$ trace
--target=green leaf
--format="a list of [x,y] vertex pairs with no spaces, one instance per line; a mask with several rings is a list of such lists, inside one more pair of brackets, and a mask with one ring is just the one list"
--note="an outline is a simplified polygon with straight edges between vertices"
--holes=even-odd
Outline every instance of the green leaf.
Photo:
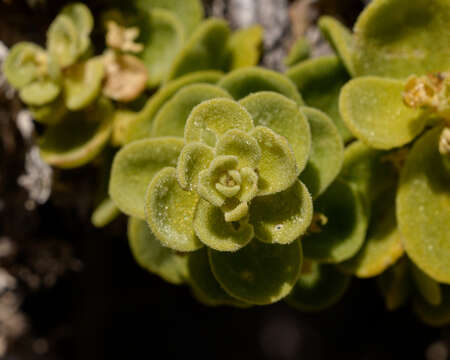
[[166,247],[162,246],[152,233],[144,221],[136,218],[130,217],[128,223],[128,238],[131,251],[136,261],[140,266],[153,273],[161,277],[165,280],[176,285],[185,283],[188,277],[188,256],[185,254],[180,254]]
[[227,23],[223,20],[211,18],[201,23],[189,40],[175,58],[170,69],[167,80],[171,80],[195,71],[208,70],[224,70],[224,58],[227,41],[230,35],[230,30]]
[[450,68],[450,33],[441,29],[447,29],[450,22],[450,3],[446,0],[378,0],[372,2],[360,15],[354,27],[355,37],[355,48],[353,60],[356,76],[369,75],[374,75],[398,78],[404,78],[411,74],[419,75]]
[[192,84],[184,87],[175,94],[170,100],[166,101],[157,114],[153,121],[152,136],[156,137],[163,136],[176,136],[183,137],[185,125],[189,115],[194,107],[204,101],[216,98],[229,98],[230,96],[226,91],[216,86],[208,84]]
[[248,67],[235,70],[226,75],[219,81],[218,85],[227,90],[237,101],[255,92],[264,91],[271,91],[279,93],[295,101],[299,105],[303,105],[303,101],[294,84],[285,76],[272,70],[256,67]]
[[450,324],[450,286],[442,285],[442,303],[438,306],[433,306],[426,302],[423,298],[419,297],[415,299],[413,307],[414,311],[420,319],[422,321],[429,326],[440,327]]
[[233,32],[228,41],[227,48],[228,64],[227,68],[231,71],[236,69],[258,65],[262,50],[261,50],[263,38],[263,28],[259,25],[255,25],[250,27]]
[[163,9],[154,8],[147,14],[150,18],[146,24],[148,28],[140,37],[144,46],[143,51],[138,55],[146,66],[148,74],[148,83],[149,87],[156,87],[165,79],[175,58],[182,48],[185,40],[183,26],[179,19],[171,12]]
[[152,180],[147,190],[145,198],[145,206],[146,220],[151,230],[159,241],[165,246],[177,251],[185,252],[194,251],[202,247],[203,245],[196,236],[193,225],[194,218],[199,197],[195,192],[184,191],[179,185],[176,178],[176,169],[172,167],[166,167],[157,173]]
[[190,143],[183,147],[177,162],[177,179],[181,187],[185,190],[189,190],[189,191],[197,189],[199,177],[199,173],[207,168],[213,159],[215,154],[213,149],[210,147],[201,143],[193,142],[195,143]]
[[60,122],[64,117],[68,111],[64,103],[62,95],[58,97],[58,98],[50,103],[40,106],[29,106],[29,109],[33,117],[37,122],[48,125],[54,125]]
[[171,99],[182,87],[195,83],[209,83],[214,84],[222,77],[222,73],[217,71],[202,71],[189,74],[173,81],[169,82],[152,96],[141,111],[137,113],[130,111],[119,111],[114,128],[114,138],[116,143],[121,144],[125,144],[135,140],[146,138],[152,135],[152,128],[155,117],[159,112],[165,103]]
[[178,156],[184,144],[181,138],[158,138],[156,139],[146,139],[137,141],[124,146],[117,154],[114,159],[111,174],[109,188],[109,194],[121,211],[128,215],[136,217],[141,219],[145,219],[144,206],[145,197],[148,186],[155,175],[162,169],[168,166],[176,166]]
[[272,195],[256,197],[251,203],[250,210],[250,223],[254,226],[255,232],[255,236],[260,240],[264,242],[276,244],[289,244],[305,233],[312,219],[313,208],[311,197],[306,187],[298,179],[291,187],[284,191]]
[[270,128],[277,134],[286,138],[295,155],[298,171],[300,172],[304,169],[310,153],[311,145],[311,134],[307,119],[302,112],[299,112],[298,104],[282,95],[272,92],[257,92],[246,97],[239,102],[244,106],[251,115],[256,126],[260,125]]
[[344,65],[346,69],[350,75],[354,76],[353,54],[354,40],[353,35],[349,29],[348,29],[342,24],[337,20],[331,17],[327,16],[322,16],[319,20],[318,25],[323,35],[328,41],[334,49]]
[[395,310],[402,306],[407,302],[411,292],[411,283],[409,275],[409,265],[407,260],[404,256],[400,261],[383,273],[377,279],[378,285],[385,301],[386,308],[391,311]]
[[410,262],[410,267],[412,278],[416,287],[416,288],[423,298],[429,304],[433,306],[439,306],[442,302],[442,290],[439,283],[431,278],[421,270],[412,262]]
[[214,147],[219,137],[231,129],[237,129],[246,132],[250,131],[253,127],[253,121],[246,109],[236,102],[232,100],[224,98],[220,98],[205,101],[194,108],[190,114],[185,127],[185,139],[187,143],[192,142],[201,142]]
[[79,33],[72,19],[68,15],[60,14],[55,19],[50,26],[47,33],[47,48],[50,55],[53,59],[55,59],[59,66],[64,68],[75,63],[78,58],[81,54],[79,46],[80,46],[79,39]]
[[239,169],[245,167],[256,168],[261,158],[261,150],[256,139],[241,130],[231,129],[219,138],[215,149],[217,155],[228,155],[235,156],[239,162],[237,166]]
[[423,135],[413,146],[402,169],[397,196],[397,217],[406,252],[414,263],[429,276],[439,282],[450,284],[450,232],[448,228],[450,216],[450,169],[445,166],[444,156],[439,153],[438,148],[439,138],[442,128],[436,127]]
[[405,85],[402,81],[375,77],[362,77],[351,80],[342,89],[339,101],[339,106],[342,117],[347,125],[354,135],[372,147],[380,149],[389,149],[407,144],[417,136],[424,128],[426,124],[425,111],[408,108],[403,102],[402,94]]
[[133,0],[133,2],[138,9],[144,12],[150,12],[156,9],[164,9],[173,13],[182,24],[185,32],[189,36],[200,23],[203,17],[203,8],[200,0]]
[[2,66],[3,73],[8,81],[14,88],[19,89],[35,80],[42,75],[42,72],[46,70],[47,56],[44,50],[39,46],[29,42],[19,42],[12,47]]
[[76,27],[78,32],[84,35],[89,35],[93,29],[94,24],[94,20],[92,15],[88,7],[84,4],[80,2],[76,2],[78,3],[73,3],[65,6],[61,12],[61,14],[67,15],[74,23]]
[[311,49],[308,41],[303,37],[299,37],[291,47],[287,56],[284,60],[285,67],[291,67],[309,58]]
[[95,57],[85,62],[78,63],[73,65],[65,71],[63,80],[65,101],[67,108],[73,111],[79,110],[91,104],[100,94],[102,87],[102,82],[104,74],[103,60],[99,57]]
[[93,212],[91,217],[91,221],[93,225],[99,228],[106,226],[119,216],[121,213],[117,206],[115,204],[110,197],[107,197],[97,206]]
[[300,242],[296,241],[288,245],[282,245],[266,244],[259,241],[252,241],[249,245],[237,252],[231,253],[216,251],[209,249],[209,259],[214,276],[227,293],[242,301],[260,305],[270,304],[278,301],[288,295],[297,281],[300,272],[302,260],[302,254]]
[[261,151],[261,159],[258,164],[257,171],[259,177],[258,186],[259,189],[258,196],[273,194],[284,190],[291,186],[296,180],[299,174],[299,169],[298,169],[294,153],[285,138],[278,135],[267,127],[257,126],[250,133],[257,141]]
[[49,164],[56,167],[65,168],[75,168],[86,164],[96,157],[108,142],[112,129],[113,108],[111,102],[101,97],[98,102],[90,107],[78,112],[70,112],[57,124],[46,129],[39,143],[40,152],[43,159]]
[[314,203],[314,211],[324,215],[327,219],[326,224],[321,224],[321,228],[316,232],[311,232],[306,236],[302,238],[303,249],[306,257],[320,262],[335,263],[341,262],[352,257],[362,246],[365,238],[368,224],[368,216],[363,199],[359,193],[347,182],[337,179],[328,188]]
[[371,213],[371,217],[366,239],[360,251],[352,258],[340,264],[339,268],[360,278],[369,278],[379,275],[396,262],[404,253],[403,247],[401,241],[401,235],[398,229],[395,214],[395,201],[396,187],[394,186],[382,193],[377,198],[372,205]]
[[194,225],[195,231],[199,239],[206,245],[211,248],[221,252],[234,252],[244,247],[252,240],[254,232],[252,226],[244,221],[241,221],[237,223],[227,222],[225,221],[224,214],[220,208],[213,205],[207,201],[201,199],[197,206],[194,219]]
[[344,147],[342,139],[337,128],[329,117],[324,113],[314,108],[302,107],[301,110],[308,120],[311,134],[311,151],[308,161],[304,170],[300,175],[300,179],[303,181],[313,197],[315,198],[324,192],[326,188],[330,185],[340,172],[344,157]]
[[302,271],[298,280],[291,292],[286,298],[286,302],[290,305],[302,311],[320,311],[335,305],[343,296],[349,287],[351,280],[350,276],[344,274],[338,271],[333,265],[327,264],[321,264],[306,260],[303,265]]
[[55,83],[49,80],[37,80],[21,88],[19,94],[21,100],[27,104],[35,106],[40,106],[48,104],[55,100],[59,95],[61,90],[59,86]]
[[225,292],[214,277],[210,267],[207,250],[205,249],[201,249],[190,254],[188,260],[188,264],[190,284],[193,289],[195,295],[204,303],[211,306],[226,305],[245,306],[246,304],[234,298]]
[[307,105],[323,111],[333,120],[345,142],[351,140],[353,136],[345,125],[339,112],[339,96],[342,86],[348,81],[349,77],[345,69],[337,57],[333,55],[306,60],[289,69],[286,74],[294,83],[299,91],[302,95]]

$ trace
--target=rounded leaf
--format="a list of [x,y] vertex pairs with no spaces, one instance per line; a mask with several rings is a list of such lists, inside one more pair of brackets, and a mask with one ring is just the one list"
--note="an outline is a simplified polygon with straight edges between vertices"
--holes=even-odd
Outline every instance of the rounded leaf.
[[403,81],[372,77],[362,77],[351,80],[342,89],[339,101],[339,106],[342,117],[347,125],[354,135],[372,147],[379,149],[389,149],[401,146],[410,142],[424,129],[426,122],[425,113],[419,110],[408,108],[403,102],[402,94],[404,89]]
[[110,197],[107,197],[97,206],[93,212],[91,217],[91,221],[93,225],[99,228],[106,226],[119,216],[121,213],[117,206],[115,204]]
[[74,23],[76,27],[78,32],[85,35],[89,35],[93,28],[94,24],[94,20],[92,15],[88,7],[84,4],[80,2],[76,2],[78,3],[73,3],[65,6],[61,12],[63,14],[69,16]]
[[40,106],[48,104],[55,100],[59,95],[61,90],[59,86],[55,83],[49,80],[37,80],[21,88],[19,94],[21,100],[27,104],[34,106]]
[[296,241],[288,245],[280,245],[268,244],[257,241],[251,241],[251,243],[239,251],[232,253],[221,252],[209,249],[209,257],[212,270],[215,277],[227,293],[242,301],[260,305],[270,304],[278,301],[288,295],[297,281],[300,272],[302,260],[302,252],[300,242]]
[[436,306],[440,305],[442,301],[442,290],[439,283],[434,280],[427,275],[421,270],[412,262],[410,262],[410,267],[411,271],[412,279],[418,291],[426,302],[431,305]]
[[256,168],[257,165],[261,157],[261,150],[256,139],[241,130],[231,129],[219,138],[215,149],[217,155],[227,155],[234,156],[238,159],[238,163],[237,167],[240,169],[245,167]]
[[414,311],[417,315],[425,324],[436,327],[441,327],[450,324],[450,286],[442,285],[442,301],[440,305],[436,306],[431,305],[424,300],[420,297],[415,299],[413,307]]
[[328,188],[314,203],[314,211],[324,215],[327,219],[326,224],[322,224],[319,231],[311,232],[306,236],[302,238],[303,249],[306,257],[320,262],[337,263],[350,258],[360,249],[363,244],[366,234],[368,223],[368,216],[363,199],[357,191],[350,184],[337,178]]
[[173,62],[168,75],[168,80],[174,79],[191,72],[205,70],[224,70],[224,57],[226,48],[225,45],[230,35],[230,30],[227,23],[223,20],[211,18],[201,23],[176,57]]
[[259,25],[256,25],[243,29],[239,29],[233,32],[228,41],[227,47],[228,57],[228,64],[227,69],[232,70],[245,67],[254,66],[258,64],[262,52],[263,28]]
[[311,196],[303,183],[297,181],[288,189],[276,194],[265,196],[258,196],[252,200],[250,208],[250,223],[254,226],[255,232],[255,236],[260,240],[267,243],[282,244],[289,244],[305,233],[312,220],[313,207]]
[[65,71],[63,81],[65,102],[68,109],[74,111],[82,109],[92,103],[99,95],[101,91],[104,74],[104,69],[102,59],[98,57],[96,58],[92,58],[88,61],[75,64]]
[[409,275],[409,265],[406,257],[403,257],[400,261],[383,273],[377,278],[377,282],[385,301],[386,308],[391,311],[395,310],[402,306],[407,302],[411,292],[411,283]]
[[441,29],[447,29],[450,22],[450,3],[446,0],[378,0],[372,2],[360,15],[354,27],[355,37],[355,48],[353,62],[356,76],[369,75],[374,75],[398,78],[404,78],[411,74],[420,75],[439,70],[444,70],[450,68],[450,33]]
[[194,84],[185,86],[180,90],[169,100],[163,105],[153,121],[152,136],[156,137],[165,136],[174,136],[183,137],[186,122],[193,108],[204,101],[216,98],[229,98],[230,96],[227,92],[216,86],[202,83],[200,84]]
[[149,18],[148,24],[148,28],[140,37],[144,46],[144,50],[138,54],[146,66],[148,74],[148,83],[149,87],[154,87],[160,84],[166,77],[175,58],[183,46],[184,40],[184,30],[181,22],[171,11],[155,8],[148,13]]
[[303,101],[294,84],[285,76],[272,70],[256,67],[249,67],[236,70],[231,72],[225,76],[219,81],[218,85],[227,90],[237,101],[255,92],[264,91],[272,91],[283,95],[295,101],[299,105],[303,105]]
[[79,44],[79,33],[71,17],[65,14],[60,14],[55,19],[50,26],[47,33],[47,48],[50,55],[57,63],[61,67],[66,67],[75,63],[80,54]]
[[28,42],[19,42],[12,47],[3,64],[2,71],[8,81],[14,88],[19,89],[35,80],[41,74],[42,66],[47,62],[47,56],[44,50],[38,45]]
[[234,252],[246,246],[252,239],[254,234],[253,227],[244,221],[234,223],[225,221],[224,214],[220,207],[216,207],[205,200],[201,199],[198,203],[194,219],[194,229],[199,239],[206,245],[211,248],[221,252]]
[[154,177],[148,187],[145,199],[145,204],[146,220],[151,230],[159,241],[165,246],[177,251],[184,252],[195,251],[203,246],[196,236],[194,230],[193,223],[196,209],[199,199],[198,195],[194,192],[185,191],[180,187],[176,178],[176,169],[172,167],[167,167],[158,172]]
[[131,251],[136,261],[140,266],[153,273],[161,277],[165,280],[173,284],[181,284],[186,282],[189,273],[187,263],[189,257],[185,254],[180,254],[168,248],[161,245],[149,228],[145,221],[136,218],[130,217],[128,223],[128,238]]
[[241,100],[240,102],[247,110],[251,115],[256,126],[264,126],[270,128],[277,134],[286,138],[295,155],[298,171],[300,172],[304,169],[310,153],[311,145],[311,134],[307,119],[301,111],[300,113],[297,103],[277,93],[262,91],[248,96]]
[[57,124],[47,128],[39,142],[40,153],[43,159],[50,165],[62,168],[74,168],[84,165],[89,162],[97,156],[108,142],[112,129],[113,110],[111,103],[107,100],[102,98],[94,105],[79,112],[70,112]]
[[284,60],[285,67],[291,67],[309,58],[311,50],[309,43],[305,37],[299,37],[291,47],[288,54]]
[[121,211],[128,215],[136,217],[145,220],[144,203],[148,186],[155,175],[162,169],[169,166],[176,166],[178,156],[184,144],[181,138],[158,138],[156,139],[146,139],[137,141],[124,146],[116,155],[113,162],[109,186],[109,194]]
[[29,109],[33,117],[37,122],[48,125],[54,125],[58,123],[63,119],[66,114],[68,110],[66,107],[62,96],[59,96],[58,98],[50,103],[40,106],[29,106]]
[[450,209],[450,169],[445,166],[444,156],[439,153],[438,146],[439,138],[442,128],[436,127],[423,135],[413,146],[407,158],[401,173],[396,202],[397,206],[397,217],[400,230],[403,236],[403,244],[408,255],[415,264],[429,276],[439,282],[450,284],[450,233],[449,229]]
[[290,305],[302,311],[320,311],[335,305],[343,296],[349,287],[351,280],[350,276],[344,274],[338,271],[333,265],[327,264],[321,264],[306,260],[303,265],[302,271],[298,280],[291,292],[286,298],[286,302]]
[[294,83],[299,91],[302,95],[307,105],[323,111],[333,120],[345,142],[351,140],[353,136],[345,125],[339,112],[339,95],[342,87],[349,79],[347,72],[337,57],[333,55],[306,60],[289,69],[286,74]]
[[296,180],[299,174],[299,170],[297,166],[295,155],[285,138],[278,135],[268,128],[262,126],[258,126],[253,130],[250,133],[257,141],[261,151],[261,159],[258,164],[257,171],[259,177],[258,186],[258,196],[273,194],[284,190],[291,186]]
[[190,114],[186,123],[184,135],[187,143],[192,142],[202,142],[210,146],[215,146],[218,139],[230,129],[237,129],[246,132],[250,131],[253,127],[253,121],[250,115],[243,106],[232,100],[224,98],[219,98],[205,101],[195,107]]

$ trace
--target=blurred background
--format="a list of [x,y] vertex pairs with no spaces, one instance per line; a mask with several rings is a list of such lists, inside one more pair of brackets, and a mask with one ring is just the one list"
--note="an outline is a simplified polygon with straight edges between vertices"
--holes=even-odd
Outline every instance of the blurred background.
[[[324,312],[316,314],[301,313],[281,302],[270,306],[239,309],[225,307],[209,308],[197,302],[186,287],[173,286],[139,268],[132,257],[127,243],[125,218],[120,218],[104,229],[95,229],[89,221],[96,189],[94,167],[87,166],[80,169],[59,171],[51,169],[40,160],[35,143],[37,129],[0,72],[0,359],[15,360],[90,359],[160,357],[175,359],[188,357],[222,359],[347,359],[418,359],[447,360],[450,341],[450,329],[434,329],[421,324],[407,308],[391,313],[387,311],[373,281],[353,280],[350,290],[339,304]],[[294,39],[301,35],[306,36],[313,46],[313,56],[319,56],[330,52],[315,26],[318,15],[331,14],[350,26],[368,1],[356,0],[204,0],[207,15],[226,17],[234,28],[244,27],[257,22],[265,27],[264,54],[261,65],[283,71],[282,60]],[[22,40],[44,44],[47,27],[66,1],[46,0],[0,0],[0,62],[4,59],[10,46]],[[85,1],[95,14],[112,4],[106,0]]]

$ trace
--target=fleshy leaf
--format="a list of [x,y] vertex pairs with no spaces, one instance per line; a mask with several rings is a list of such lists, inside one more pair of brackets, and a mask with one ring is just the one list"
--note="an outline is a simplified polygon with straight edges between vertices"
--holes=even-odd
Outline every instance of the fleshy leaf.
[[318,24],[321,31],[324,36],[330,43],[343,63],[347,70],[350,75],[354,76],[353,55],[354,40],[352,32],[337,20],[329,16],[322,16],[319,20]]
[[112,129],[113,108],[111,102],[101,97],[98,102],[90,107],[78,112],[69,112],[57,125],[47,128],[40,140],[39,146],[42,158],[50,165],[62,168],[72,168],[81,166],[87,163],[96,157],[106,145],[111,133]]
[[253,199],[257,195],[258,191],[258,176],[253,169],[248,167],[243,167],[239,172],[242,179],[241,181],[239,194],[237,196],[238,200],[242,202],[247,202]]
[[442,303],[438,306],[433,306],[429,304],[423,299],[420,297],[415,299],[413,308],[418,317],[426,324],[431,326],[440,327],[450,324],[450,286],[442,285]]
[[284,64],[288,67],[291,67],[309,58],[310,54],[310,46],[308,42],[305,37],[299,37],[291,47],[287,56],[284,60]]
[[250,95],[239,101],[248,111],[251,115],[256,126],[260,125],[270,128],[277,134],[286,138],[294,153],[299,173],[304,169],[311,149],[311,134],[307,119],[299,110],[298,104],[282,95],[272,92],[259,92]]
[[448,0],[417,0],[413,1],[397,0],[378,0],[371,3],[361,14],[354,27],[355,37],[355,48],[353,60],[356,76],[373,75],[404,78],[411,74],[421,75],[441,69],[450,69],[450,33],[441,29],[447,29],[450,22],[450,5]]
[[199,173],[203,170],[207,169],[214,156],[214,150],[210,147],[201,143],[194,142],[186,145],[181,152],[177,164],[177,179],[181,187],[185,190],[194,190],[197,188]]
[[302,107],[301,110],[308,120],[311,134],[311,150],[309,158],[304,170],[300,175],[300,179],[304,182],[314,199],[321,194],[333,181],[339,173],[341,169],[344,157],[344,148],[342,139],[337,128],[329,117],[324,113],[314,108]]
[[171,11],[155,8],[148,13],[150,18],[147,24],[148,28],[141,36],[144,47],[143,51],[139,55],[146,66],[148,73],[148,83],[149,87],[154,87],[158,85],[164,80],[168,73],[172,63],[184,44],[184,30],[181,22]]
[[19,89],[37,79],[47,67],[47,56],[44,50],[38,45],[28,42],[19,42],[12,47],[3,65],[2,70],[8,81],[14,88]]
[[245,306],[246,304],[239,301],[226,293],[214,277],[210,267],[207,250],[204,248],[189,255],[188,264],[190,284],[193,289],[194,293],[199,299],[201,301],[211,306],[226,305]]
[[221,252],[234,252],[244,247],[252,240],[254,232],[252,226],[244,221],[238,223],[226,222],[222,210],[206,201],[201,199],[198,203],[194,219],[194,225],[195,231],[199,239],[206,245],[211,248]]
[[152,96],[141,111],[137,113],[130,111],[118,111],[119,114],[115,122],[114,131],[114,135],[115,143],[120,144],[124,144],[136,140],[151,136],[152,132],[153,121],[165,103],[171,99],[182,87],[195,83],[209,83],[214,84],[222,77],[222,73],[217,71],[204,71],[190,74],[168,83]]
[[188,256],[180,254],[162,245],[149,229],[147,224],[142,220],[136,218],[130,217],[128,223],[128,238],[131,251],[136,261],[140,266],[153,273],[161,277],[165,280],[173,284],[180,284],[185,283],[188,277]]
[[200,0],[133,0],[134,5],[143,12],[153,11],[158,8],[167,10],[173,13],[181,22],[187,35],[190,35],[200,23],[203,17],[203,8]]
[[202,142],[210,146],[215,146],[217,139],[231,129],[237,129],[246,132],[250,131],[253,127],[253,121],[246,109],[233,100],[222,98],[205,101],[195,107],[190,114],[185,127],[185,138],[186,142]]
[[27,104],[36,106],[40,106],[48,104],[55,100],[59,95],[61,90],[59,86],[55,83],[51,81],[46,79],[47,80],[37,80],[21,88],[19,94],[21,100]]
[[431,305],[436,306],[440,305],[442,302],[442,292],[439,283],[431,278],[421,270],[412,262],[410,262],[410,267],[411,271],[412,279],[418,291],[426,302]]
[[246,302],[261,305],[270,304],[278,301],[289,294],[296,282],[300,272],[302,260],[302,254],[300,242],[296,241],[288,245],[282,245],[266,244],[259,241],[252,241],[249,245],[234,253],[226,253],[209,249],[210,264],[215,277],[227,293],[236,298]]
[[73,3],[68,5],[64,7],[61,13],[67,15],[74,23],[76,28],[79,33],[86,36],[90,34],[93,28],[94,24],[94,20],[90,11],[88,7],[84,4],[80,2],[76,2],[78,3]]
[[277,244],[289,244],[305,233],[312,220],[313,209],[311,196],[305,186],[300,181],[296,181],[289,189],[272,195],[256,197],[251,203],[250,212],[250,222],[254,227],[256,237],[263,242]]
[[50,26],[47,33],[47,48],[50,55],[57,62],[60,67],[66,67],[75,63],[80,54],[79,44],[79,34],[75,25],[75,24],[69,16],[65,14],[60,14],[55,19]]
[[211,18],[202,23],[196,30],[189,40],[175,58],[169,71],[168,80],[177,78],[191,72],[205,70],[224,70],[224,59],[225,45],[230,35],[230,30],[227,23],[223,20]]
[[64,74],[64,91],[65,101],[67,108],[73,111],[79,110],[91,104],[101,92],[102,81],[104,74],[103,62],[101,58],[92,58],[86,62],[78,63],[67,69]]
[[163,136],[175,136],[184,137],[184,129],[189,115],[194,107],[206,100],[209,100],[215,98],[229,98],[230,96],[226,91],[216,86],[208,84],[193,84],[184,87],[179,91],[168,101],[163,105],[153,121],[152,136],[156,137]]
[[111,198],[107,197],[97,206],[93,212],[91,217],[91,221],[93,225],[99,228],[106,226],[120,215],[120,211]]
[[355,136],[371,146],[380,149],[389,149],[407,144],[423,130],[426,124],[426,119],[423,111],[408,108],[403,102],[402,96],[404,85],[403,81],[374,77],[362,77],[351,80],[342,89],[339,101],[340,112],[346,124]]
[[320,262],[337,263],[350,258],[360,249],[363,244],[366,234],[368,223],[368,216],[363,199],[359,193],[349,184],[337,178],[328,188],[314,203],[314,211],[325,216],[327,220],[326,224],[321,224],[321,228],[317,231],[312,231],[306,236],[302,238],[303,249],[306,257]]
[[259,190],[258,195],[270,195],[284,190],[291,186],[298,177],[299,173],[294,153],[285,138],[278,135],[268,128],[262,126],[258,126],[253,130],[250,133],[257,141],[261,151],[261,159],[258,165],[257,171],[259,178],[258,186]]
[[145,197],[148,186],[155,175],[162,169],[169,166],[176,166],[178,156],[184,144],[181,138],[158,138],[156,139],[145,139],[131,143],[123,147],[117,154],[114,159],[111,174],[109,188],[109,194],[121,211],[128,215],[136,217],[141,219],[145,219],[144,206]]
[[442,127],[436,127],[423,135],[413,146],[407,158],[401,173],[400,182],[397,194],[397,217],[406,252],[413,262],[429,276],[439,282],[450,284],[450,233],[449,229],[450,209],[450,168],[445,166],[444,156],[439,153],[438,148],[439,135],[442,131]]
[[409,275],[409,265],[406,258],[402,258],[398,263],[383,273],[377,279],[378,284],[385,301],[386,308],[391,311],[395,310],[404,305],[407,301],[411,293],[411,281]]
[[351,280],[350,276],[344,274],[338,271],[333,265],[327,264],[321,264],[307,260],[305,260],[299,279],[286,299],[288,304],[302,311],[320,311],[335,305],[344,295],[350,284]]
[[395,263],[404,253],[403,247],[401,241],[401,235],[398,229],[395,214],[395,194],[396,188],[392,187],[386,192],[381,193],[372,205],[370,223],[364,244],[358,253],[352,258],[340,264],[339,268],[360,278],[367,278],[376,276],[380,274]]
[[57,99],[50,103],[40,106],[29,106],[29,109],[33,117],[37,122],[48,125],[54,125],[60,122],[64,117],[68,111],[64,103],[62,96],[59,96]]
[[228,55],[229,56],[227,69],[231,70],[246,67],[254,66],[258,64],[261,54],[261,49],[263,37],[263,28],[259,25],[255,25],[250,27],[233,32],[229,39],[227,46]]
[[227,155],[236,156],[238,160],[238,168],[248,167],[252,168],[256,168],[261,156],[261,150],[256,140],[251,136],[241,130],[231,129],[220,137],[216,145],[216,155]]
[[302,95],[307,105],[323,111],[333,120],[345,142],[349,141],[353,136],[345,125],[339,112],[339,96],[342,86],[348,81],[349,77],[344,67],[336,56],[325,56],[304,61],[289,69],[286,74],[294,83],[299,91]]
[[196,192],[185,191],[180,187],[176,178],[176,169],[172,167],[167,167],[158,172],[152,180],[147,190],[145,198],[145,206],[146,220],[151,230],[158,240],[165,246],[177,251],[185,252],[194,251],[204,246],[197,237],[194,231],[193,223],[197,205],[199,198]]
[[255,92],[264,91],[271,91],[279,93],[295,101],[299,105],[303,105],[303,101],[294,84],[288,78],[281,74],[271,70],[257,67],[250,67],[236,70],[231,72],[225,76],[219,81],[218,85],[225,89],[237,100],[239,100]]

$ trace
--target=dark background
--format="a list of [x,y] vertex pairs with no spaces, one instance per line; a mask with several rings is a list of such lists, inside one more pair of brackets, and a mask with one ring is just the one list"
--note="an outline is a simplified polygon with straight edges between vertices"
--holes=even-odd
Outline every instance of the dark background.
[[[106,359],[115,356],[129,359],[159,357],[174,359],[188,357],[222,359],[423,359],[430,345],[439,341],[449,343],[450,330],[429,328],[418,321],[408,307],[395,312],[387,312],[373,280],[353,280],[350,290],[339,304],[319,314],[304,314],[282,303],[243,310],[225,307],[209,308],[197,302],[186,287],[173,286],[139,268],[132,258],[126,239],[126,222],[124,217],[103,229],[96,229],[89,223],[95,184],[95,169],[91,166],[75,170],[55,171],[52,195],[48,202],[32,210],[25,210],[28,192],[17,184],[17,179],[24,171],[25,154],[30,145],[18,132],[14,119],[21,106],[17,98],[10,99],[0,92],[0,236],[6,236],[14,243],[14,254],[0,260],[0,265],[19,280],[13,291],[21,300],[20,312],[27,318],[27,330],[20,336],[11,336],[6,360],[38,359]],[[48,1],[31,9],[23,0],[0,1],[0,40],[9,46],[22,39],[44,44],[46,28],[65,1]],[[364,5],[360,0],[318,1],[317,10],[338,16],[350,26]],[[108,1],[87,1],[95,13],[103,8]],[[38,286],[31,280],[40,280]],[[52,281],[47,281],[50,272]],[[446,359],[427,356],[431,359]]]

